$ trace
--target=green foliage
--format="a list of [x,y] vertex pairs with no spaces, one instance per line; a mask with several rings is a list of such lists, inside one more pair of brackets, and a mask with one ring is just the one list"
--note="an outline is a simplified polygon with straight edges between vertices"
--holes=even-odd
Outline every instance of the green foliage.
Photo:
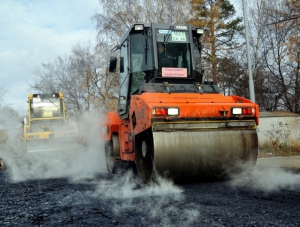
[[206,62],[202,63],[206,66],[207,71],[210,72],[210,77],[215,81],[219,81],[221,80],[220,76],[217,71],[218,59],[225,57],[227,55],[227,51],[238,47],[237,35],[242,31],[243,27],[241,24],[242,18],[238,17],[234,17],[236,12],[234,7],[229,1],[225,0],[191,0],[192,14],[192,18],[187,22],[194,26],[201,27],[205,28],[206,30],[202,40],[203,44],[203,58]]

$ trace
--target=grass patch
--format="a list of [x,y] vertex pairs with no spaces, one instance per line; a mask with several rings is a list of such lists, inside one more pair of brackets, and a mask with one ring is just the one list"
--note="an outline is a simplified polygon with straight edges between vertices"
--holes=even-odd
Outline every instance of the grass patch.
[[259,152],[258,156],[259,158],[264,157],[273,157],[271,156],[279,157],[283,157],[296,156],[300,155],[300,143],[284,144],[283,144],[276,141],[269,143],[267,142],[259,146]]

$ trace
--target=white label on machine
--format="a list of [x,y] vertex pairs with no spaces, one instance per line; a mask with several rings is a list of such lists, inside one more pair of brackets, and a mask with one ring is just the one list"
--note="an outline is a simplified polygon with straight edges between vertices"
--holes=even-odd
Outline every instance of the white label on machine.
[[186,39],[186,33],[184,32],[177,32],[173,31],[172,34],[172,41],[184,41],[185,43]]
[[162,77],[187,77],[187,68],[167,68],[163,67],[162,70]]
[[163,34],[168,34],[172,32],[169,30],[164,30],[160,29],[159,28],[158,33]]

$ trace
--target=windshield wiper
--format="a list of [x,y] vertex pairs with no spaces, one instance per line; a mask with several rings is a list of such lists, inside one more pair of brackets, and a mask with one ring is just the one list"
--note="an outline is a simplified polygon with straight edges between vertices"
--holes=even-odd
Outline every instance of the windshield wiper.
[[164,36],[164,45],[166,46],[168,43],[169,38],[173,30],[174,26],[175,25],[171,25],[169,28],[169,30],[167,34],[167,35]]
[[145,65],[147,65],[147,58],[148,48],[149,50],[148,45],[148,38],[147,33],[146,31],[144,35],[145,37],[145,48],[144,46],[145,52]]

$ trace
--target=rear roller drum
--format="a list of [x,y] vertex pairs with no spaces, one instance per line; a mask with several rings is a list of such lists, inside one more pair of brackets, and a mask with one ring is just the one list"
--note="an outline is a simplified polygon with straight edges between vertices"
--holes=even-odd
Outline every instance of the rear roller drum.
[[105,155],[107,168],[108,172],[113,173],[115,173],[117,169],[118,163],[119,162],[121,162],[115,159],[118,157],[119,157],[119,144],[118,137],[115,133],[112,137],[112,140],[106,143],[105,146]]
[[154,179],[154,149],[153,144],[152,133],[148,131],[136,137],[135,141],[136,151],[136,158],[135,163],[136,161],[136,166],[139,176],[143,183],[148,183],[149,181]]

